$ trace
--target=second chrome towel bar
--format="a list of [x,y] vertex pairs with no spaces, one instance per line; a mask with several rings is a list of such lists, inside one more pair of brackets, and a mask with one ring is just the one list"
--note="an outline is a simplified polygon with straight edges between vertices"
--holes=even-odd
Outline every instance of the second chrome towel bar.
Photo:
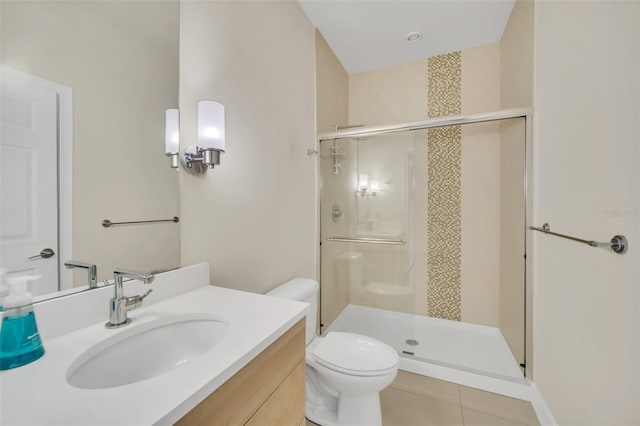
[[586,244],[592,247],[605,247],[609,248],[614,252],[618,254],[623,254],[627,252],[628,248],[628,241],[624,235],[616,235],[608,242],[599,242],[591,240],[587,240],[558,233],[551,231],[549,223],[544,223],[542,227],[529,226],[530,230],[538,231],[547,234],[552,235],[571,240]]
[[101,223],[103,227],[107,228],[112,226],[123,225],[140,224],[159,223],[168,222],[179,223],[179,217],[175,216],[173,218],[169,219],[148,220],[136,221],[117,222],[113,222],[107,219],[103,220]]

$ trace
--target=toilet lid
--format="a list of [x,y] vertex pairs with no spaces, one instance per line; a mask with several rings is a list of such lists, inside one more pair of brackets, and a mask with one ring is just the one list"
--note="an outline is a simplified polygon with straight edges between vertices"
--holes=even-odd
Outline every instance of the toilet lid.
[[317,362],[326,367],[337,371],[355,375],[382,375],[391,372],[397,368],[399,357],[395,350],[383,342],[363,335],[341,332],[329,332],[314,350],[314,355]]

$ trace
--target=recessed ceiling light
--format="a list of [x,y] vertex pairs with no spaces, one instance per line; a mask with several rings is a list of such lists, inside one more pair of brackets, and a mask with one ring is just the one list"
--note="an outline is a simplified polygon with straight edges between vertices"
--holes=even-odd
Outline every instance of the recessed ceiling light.
[[413,31],[415,32],[411,32],[406,35],[406,40],[409,42],[416,42],[422,39],[422,33]]

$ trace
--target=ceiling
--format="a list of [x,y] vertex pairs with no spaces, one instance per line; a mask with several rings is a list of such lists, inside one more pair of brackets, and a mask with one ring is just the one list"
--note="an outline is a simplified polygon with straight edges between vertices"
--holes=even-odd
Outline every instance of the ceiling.
[[[389,0],[299,0],[300,5],[314,25],[318,28],[349,74],[376,69],[424,58],[435,55],[500,41],[515,0],[423,0],[411,1]],[[415,31],[422,32],[423,38],[416,42],[407,42],[406,35]]]

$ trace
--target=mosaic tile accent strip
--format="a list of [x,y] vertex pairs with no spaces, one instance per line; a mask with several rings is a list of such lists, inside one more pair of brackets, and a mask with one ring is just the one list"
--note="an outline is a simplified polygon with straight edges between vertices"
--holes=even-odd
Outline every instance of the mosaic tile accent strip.
[[435,118],[450,115],[456,115],[461,114],[461,107],[462,103],[461,96],[462,89],[461,84],[461,50],[428,58],[428,70],[427,74],[428,80],[428,118]]
[[[428,157],[428,242],[427,263],[428,283],[427,306],[429,316],[457,321],[461,320],[461,152],[462,132],[460,126],[451,126],[427,130]],[[428,58],[428,118],[461,114],[461,51],[449,53]]]

